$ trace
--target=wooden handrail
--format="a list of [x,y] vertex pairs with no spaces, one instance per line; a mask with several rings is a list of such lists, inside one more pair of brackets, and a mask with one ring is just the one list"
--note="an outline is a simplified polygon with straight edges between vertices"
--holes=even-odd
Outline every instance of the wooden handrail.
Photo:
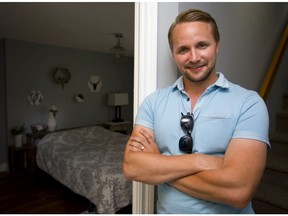
[[265,100],[266,100],[269,94],[272,84],[277,72],[277,69],[281,60],[283,53],[284,53],[287,42],[288,36],[288,26],[286,22],[286,26],[279,43],[276,51],[273,57],[272,61],[266,74],[265,78],[263,82],[259,93],[261,97]]

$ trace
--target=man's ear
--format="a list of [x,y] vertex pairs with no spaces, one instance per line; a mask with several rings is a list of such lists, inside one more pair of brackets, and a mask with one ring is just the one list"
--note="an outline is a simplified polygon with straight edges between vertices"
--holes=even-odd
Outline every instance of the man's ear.
[[217,43],[216,53],[218,53],[220,48],[220,42]]

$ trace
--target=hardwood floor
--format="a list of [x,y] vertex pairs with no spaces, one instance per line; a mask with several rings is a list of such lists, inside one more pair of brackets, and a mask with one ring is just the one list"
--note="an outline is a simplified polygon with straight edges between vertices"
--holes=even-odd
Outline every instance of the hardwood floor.
[[45,213],[49,214],[50,213],[68,213],[66,214],[80,213],[86,210],[89,205],[89,201],[82,197],[77,195],[59,183],[51,177],[43,172],[37,171],[38,172],[17,177],[12,179],[8,177],[0,179],[0,189],[1,193],[0,198],[0,213],[15,213],[13,214],[21,213],[38,213],[40,214]]
[[[89,201],[85,198],[74,193],[64,186],[42,171],[38,170],[37,172],[13,178],[9,178],[9,176],[2,173],[0,176],[0,213],[13,214],[23,213],[24,214],[64,214],[78,214],[88,210],[89,206]],[[131,213],[131,206],[117,212],[127,214]]]

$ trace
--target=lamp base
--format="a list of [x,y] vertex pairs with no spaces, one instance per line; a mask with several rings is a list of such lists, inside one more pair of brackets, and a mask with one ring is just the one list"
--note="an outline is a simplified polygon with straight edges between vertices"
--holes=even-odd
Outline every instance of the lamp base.
[[115,118],[111,121],[114,122],[123,122],[124,121],[121,117],[121,106],[115,106]]
[[116,123],[119,122],[123,122],[125,120],[118,118],[120,119],[114,119],[111,121]]

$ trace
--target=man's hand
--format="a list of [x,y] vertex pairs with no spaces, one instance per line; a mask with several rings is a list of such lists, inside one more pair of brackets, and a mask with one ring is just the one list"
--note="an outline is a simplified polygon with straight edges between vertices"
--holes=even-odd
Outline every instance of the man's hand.
[[123,164],[123,173],[128,179],[154,185],[171,182],[172,181],[187,176],[192,175],[198,172],[205,170],[218,169],[222,167],[223,157],[213,156],[201,154],[168,155],[164,155],[160,154],[158,147],[154,140],[154,133],[151,129],[136,125],[133,130],[131,137],[127,143],[125,153]]
[[153,138],[148,132],[143,129],[140,129],[139,132],[142,136],[131,136],[128,142],[129,147],[130,145],[129,149],[134,152],[148,152],[153,153],[160,154],[158,147]]

